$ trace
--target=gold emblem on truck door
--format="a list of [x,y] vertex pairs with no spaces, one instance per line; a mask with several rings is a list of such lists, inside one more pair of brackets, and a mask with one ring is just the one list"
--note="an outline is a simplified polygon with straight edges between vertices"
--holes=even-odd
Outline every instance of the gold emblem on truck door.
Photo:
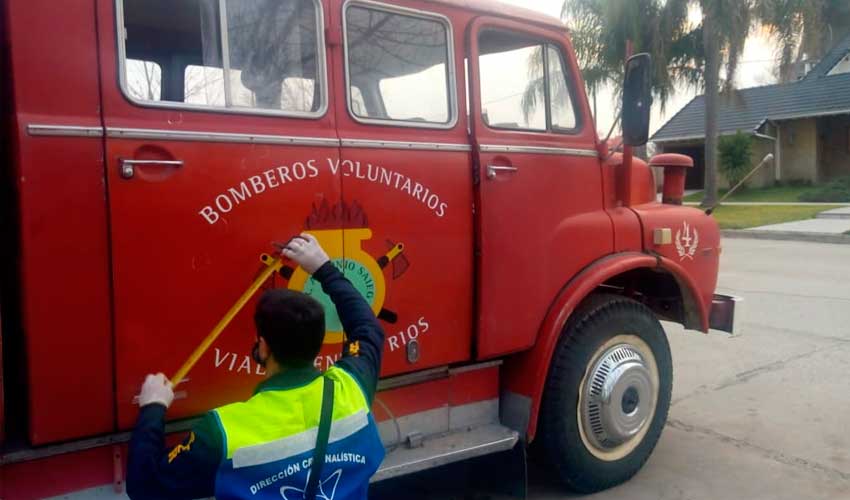
[[[404,274],[409,266],[402,243],[387,242],[389,248],[386,254],[376,259],[363,249],[363,243],[372,239],[373,233],[369,227],[366,215],[359,203],[354,202],[350,205],[343,202],[331,208],[326,200],[318,207],[314,205],[311,214],[306,221],[304,231],[314,235],[330,257],[332,262],[351,282],[364,297],[379,318],[389,323],[395,323],[398,317],[395,313],[384,308],[387,290],[383,270],[392,264],[392,280],[398,279]],[[330,299],[323,291],[320,284],[300,267],[296,269],[284,269],[281,274],[289,279],[287,287],[292,290],[302,291],[318,300],[325,307],[326,321],[325,344],[338,344],[344,341],[342,324]]]

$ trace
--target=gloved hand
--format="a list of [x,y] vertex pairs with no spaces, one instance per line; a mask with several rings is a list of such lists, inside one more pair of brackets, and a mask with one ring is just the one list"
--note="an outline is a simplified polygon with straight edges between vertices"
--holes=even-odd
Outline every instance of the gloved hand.
[[164,374],[160,373],[155,375],[151,374],[147,375],[139,396],[139,406],[143,407],[150,404],[161,404],[167,408],[170,406],[174,399],[174,395],[171,383]]
[[327,254],[319,244],[317,239],[312,235],[308,233],[302,233],[301,235],[292,239],[282,250],[282,254],[294,261],[310,274],[314,273],[326,263],[330,260]]

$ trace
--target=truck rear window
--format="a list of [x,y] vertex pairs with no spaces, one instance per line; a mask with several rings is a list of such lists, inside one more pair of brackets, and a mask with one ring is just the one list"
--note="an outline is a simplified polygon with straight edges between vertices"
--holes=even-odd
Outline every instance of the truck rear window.
[[319,44],[322,19],[319,3],[313,0],[120,0],[119,13],[126,33],[120,52],[123,90],[133,101],[171,105],[196,106],[295,115],[316,116],[322,114],[325,107],[324,69],[325,61],[324,46]]
[[456,117],[455,107],[453,66],[449,22],[440,17],[383,6],[351,4],[345,11],[346,48],[346,66],[349,88],[348,93],[350,110],[354,117],[366,121],[387,121],[406,122],[414,126],[450,126]]

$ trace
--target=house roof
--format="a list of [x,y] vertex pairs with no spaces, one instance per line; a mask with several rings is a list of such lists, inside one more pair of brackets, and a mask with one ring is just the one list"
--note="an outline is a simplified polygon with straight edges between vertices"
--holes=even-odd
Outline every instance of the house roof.
[[[850,35],[827,54],[815,68],[803,79],[795,82],[738,90],[729,100],[721,97],[718,118],[719,133],[756,132],[766,120],[783,120],[837,114],[850,113],[850,73],[828,76],[827,73],[850,51]],[[696,97],[673,117],[652,136],[651,140],[658,143],[704,138],[705,100],[703,95]]]
[[834,66],[839,63],[842,59],[850,50],[850,36],[848,36],[843,40],[826,55],[802,80],[805,81],[825,77]]

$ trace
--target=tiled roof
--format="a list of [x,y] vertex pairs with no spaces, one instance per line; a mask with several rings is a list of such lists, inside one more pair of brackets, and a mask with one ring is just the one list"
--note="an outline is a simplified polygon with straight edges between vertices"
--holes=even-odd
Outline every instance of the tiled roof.
[[803,81],[820,78],[826,76],[833,67],[840,62],[843,57],[850,51],[850,36],[848,36],[828,53],[804,78]]
[[[737,90],[731,98],[722,97],[718,118],[719,133],[731,133],[737,131],[754,132],[767,120],[780,120],[850,112],[850,73],[827,76],[827,73],[850,51],[850,35],[827,54],[817,66],[801,81]],[[664,143],[677,140],[700,139],[704,137],[705,96],[697,96],[653,135],[651,141]]]

